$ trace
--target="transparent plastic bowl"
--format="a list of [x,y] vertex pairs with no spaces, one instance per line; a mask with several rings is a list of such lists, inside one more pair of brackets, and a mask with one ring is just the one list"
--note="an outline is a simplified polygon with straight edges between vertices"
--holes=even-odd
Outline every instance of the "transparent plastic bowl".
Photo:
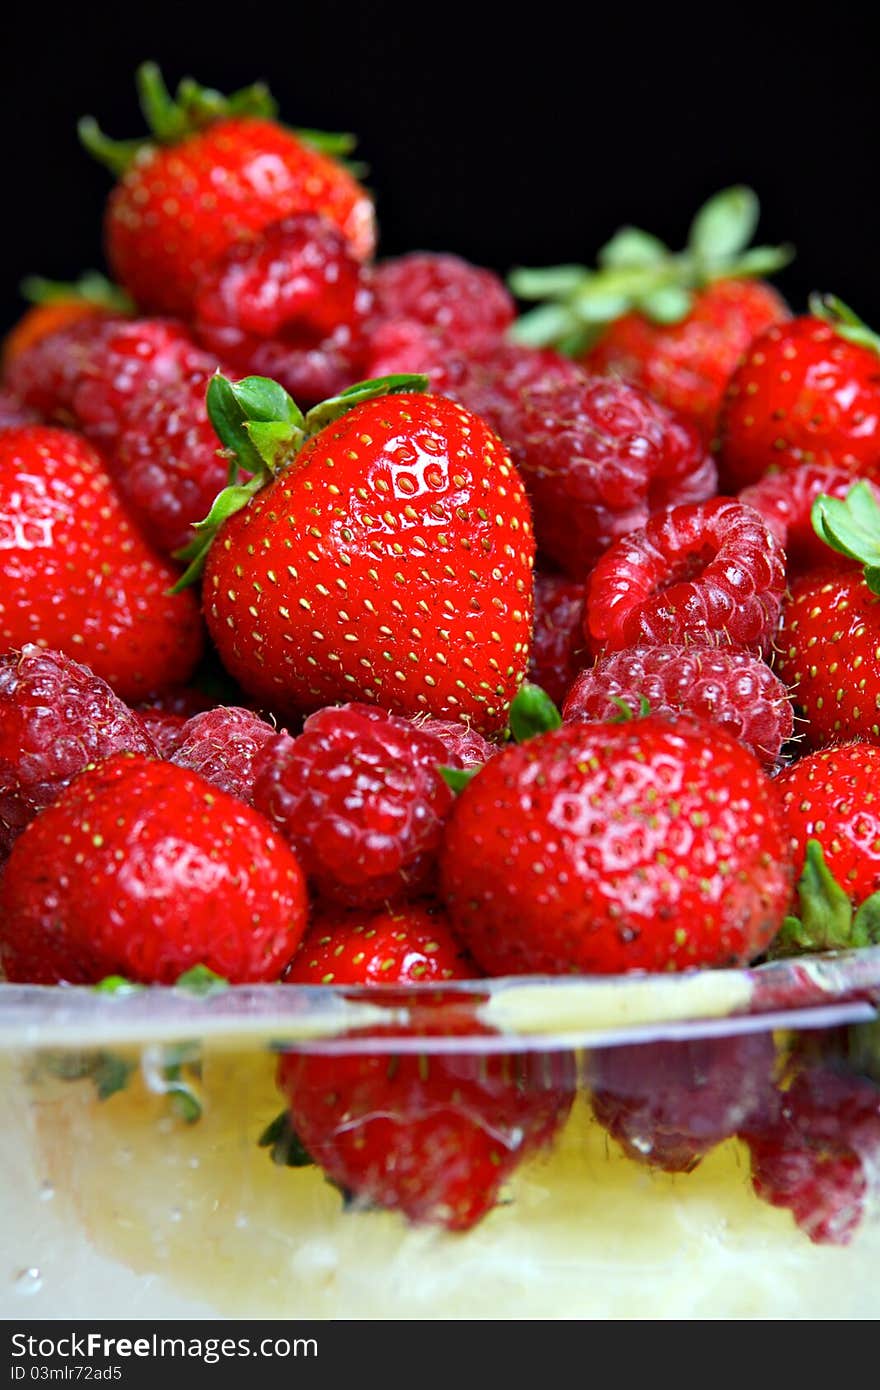
[[[88,989],[0,986],[0,1088],[5,1120],[0,1146],[1,1317],[676,1317],[878,1317],[880,1150],[864,1101],[880,1093],[880,948],[738,970],[609,979],[507,979],[422,988],[235,987],[202,997],[164,988],[107,996]],[[329,1103],[328,1153],[345,1144],[348,1158],[380,1122],[385,1156],[361,1189],[342,1193],[318,1166],[284,1166],[259,1139],[289,1103],[276,1084],[282,1055],[295,1102],[321,1114],[309,1077],[338,1076],[340,1092],[372,1064],[390,1079],[384,1114],[371,1113],[358,1089]],[[500,1173],[494,1205],[470,1230],[445,1229],[443,1198],[448,1178],[476,1161],[455,1144],[423,1137],[436,1107],[439,1076],[447,1120],[473,1134]],[[759,1151],[775,1182],[802,1180],[805,1162],[827,1214],[824,1227],[804,1197],[777,1206],[754,1188]],[[427,1203],[430,1221],[414,1221],[387,1205],[387,1191],[405,1178]],[[791,1112],[799,1077],[818,1078],[819,1120]]]

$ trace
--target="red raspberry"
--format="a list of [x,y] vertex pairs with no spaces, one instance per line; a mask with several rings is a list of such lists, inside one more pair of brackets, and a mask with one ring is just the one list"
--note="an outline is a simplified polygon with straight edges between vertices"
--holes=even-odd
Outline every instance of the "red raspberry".
[[479,351],[498,342],[515,317],[515,303],[501,280],[490,271],[473,265],[455,255],[423,252],[415,252],[383,262],[375,268],[373,282],[378,320],[396,323],[403,321],[423,325],[436,334],[446,348],[466,353]]
[[169,761],[199,774],[204,780],[245,802],[252,804],[255,761],[267,742],[277,736],[277,730],[250,710],[232,706],[220,706],[192,716],[181,730]]
[[787,689],[765,663],[747,653],[720,649],[673,646],[631,648],[603,657],[578,677],[564,704],[564,720],[608,721],[620,715],[620,700],[637,716],[643,697],[654,714],[686,711],[720,724],[768,766],[775,765],[784,742],[791,738],[795,724]]
[[184,715],[154,707],[149,707],[139,711],[139,716],[153,741],[160,757],[164,760],[170,760],[173,753],[176,748],[188,721]]
[[583,631],[585,586],[561,576],[539,573],[535,577],[535,616],[528,679],[543,688],[555,703],[561,704],[577,675],[589,661]]
[[105,320],[100,331],[95,333],[88,352],[83,353],[78,376],[71,394],[71,410],[80,427],[93,441],[114,453],[120,431],[129,409],[138,407],[142,396],[172,386],[179,386],[183,392],[190,382],[204,394],[205,384],[218,365],[216,359],[195,344],[187,328],[175,320],[157,319],[137,319],[118,322]]
[[[803,464],[784,471],[767,473],[760,481],[739,492],[739,500],[760,513],[785,550],[788,576],[792,577],[819,567],[851,568],[856,562],[835,551],[819,538],[812,525],[811,508],[817,497],[822,494],[843,499],[858,479],[844,469],[813,464]],[[868,485],[880,502],[880,487],[869,481]]]
[[814,1243],[850,1244],[863,1218],[867,1200],[876,1190],[880,1159],[880,1089],[868,1079],[839,1072],[827,1065],[811,1067],[798,1075],[789,1089],[779,1094],[776,1110],[763,1125],[746,1126],[743,1134],[751,1153],[753,1186],[757,1195],[769,1204],[791,1210],[797,1224]]
[[307,718],[302,734],[294,740],[283,734],[268,743],[255,766],[254,803],[293,845],[318,892],[332,901],[355,906],[377,905],[396,897],[417,895],[431,885],[445,818],[455,799],[437,769],[448,756],[442,743],[407,720],[359,703],[319,711]]
[[38,422],[39,417],[35,411],[27,406],[11,392],[0,387],[0,430]]
[[446,357],[442,365],[429,372],[432,390],[457,401],[486,421],[513,449],[520,441],[521,399],[524,392],[539,387],[584,386],[588,379],[582,369],[569,359],[551,349],[534,349],[514,344],[502,343],[479,355]]
[[404,903],[398,909],[362,912],[327,909],[317,914],[284,977],[286,984],[417,984],[476,977],[478,973],[454,934],[445,909],[438,903]]
[[583,579],[604,550],[616,539],[645,524],[650,514],[671,505],[702,501],[716,493],[716,468],[695,428],[678,419],[640,390],[614,378],[593,377],[578,383],[552,381],[523,390],[512,423],[508,422],[507,442],[531,497],[538,548],[574,579]]
[[[370,330],[364,371],[365,378],[369,379],[398,374],[425,373],[433,383],[435,375],[441,383],[444,373],[444,363],[449,359],[449,352],[437,335],[429,328],[413,319],[381,321]],[[442,384],[434,388],[442,394]]]
[[771,1033],[597,1049],[590,1054],[589,1075],[595,1117],[633,1160],[670,1172],[691,1172],[712,1148],[738,1133],[755,1116],[764,1112],[772,1094],[775,1050]]
[[314,404],[359,378],[365,355],[364,323],[373,301],[360,264],[351,254],[345,239],[329,221],[312,213],[284,219],[263,231],[256,239],[235,244],[202,276],[195,298],[195,325],[200,341],[227,361],[240,374],[266,375],[280,381],[301,404]]
[[771,646],[778,621],[785,584],[785,554],[757,511],[724,497],[699,504],[675,507],[650,519],[644,528],[616,542],[595,567],[588,584],[586,632],[596,653],[640,645],[690,644],[728,646],[766,653]]
[[498,752],[497,746],[489,742],[477,731],[467,725],[451,721],[428,719],[413,721],[421,732],[428,734],[437,739],[443,744],[445,751],[445,765],[457,768],[480,767]]
[[117,443],[108,461],[109,471],[147,538],[158,549],[170,555],[193,539],[192,524],[203,519],[228,479],[228,462],[221,453],[219,440],[208,418],[205,397],[213,369],[196,371],[185,381],[173,381],[141,390],[129,405],[120,422]]
[[20,652],[0,658],[0,861],[6,858],[16,837],[40,810],[53,803],[70,781],[88,765],[123,750],[154,756],[157,748],[139,716],[124,705],[103,679],[62,653],[27,644]]
[[808,839],[821,842],[826,865],[856,906],[880,889],[880,808],[875,806],[875,792],[880,776],[880,747],[866,742],[853,742],[806,755],[780,774],[774,785],[781,799],[783,826],[793,846],[796,876],[801,876]]
[[5,384],[23,402],[47,420],[67,424],[74,423],[73,396],[87,363],[106,332],[124,328],[128,321],[100,316],[91,316],[77,320],[42,337],[13,357],[4,370]]

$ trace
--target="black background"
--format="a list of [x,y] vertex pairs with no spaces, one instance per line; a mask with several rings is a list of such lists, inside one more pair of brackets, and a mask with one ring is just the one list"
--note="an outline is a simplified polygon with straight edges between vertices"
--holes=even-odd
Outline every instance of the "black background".
[[762,240],[794,240],[799,258],[779,283],[796,307],[812,288],[835,291],[880,325],[878,69],[866,6],[667,6],[646,16],[636,6],[528,4],[526,9],[462,3],[344,5],[336,3],[239,4],[234,10],[177,4],[71,6],[62,14],[19,0],[2,17],[2,260],[0,320],[8,323],[18,310],[16,283],[28,271],[63,279],[100,262],[100,210],[110,180],[77,145],[76,116],[94,113],[108,132],[121,137],[142,132],[131,76],[140,59],[158,59],[171,82],[188,73],[225,91],[264,77],[290,123],[358,131],[377,199],[385,254],[415,247],[453,250],[494,267],[587,259],[622,221],[646,226],[674,244],[682,244],[691,212],[706,195],[734,181],[752,183],[763,201]]

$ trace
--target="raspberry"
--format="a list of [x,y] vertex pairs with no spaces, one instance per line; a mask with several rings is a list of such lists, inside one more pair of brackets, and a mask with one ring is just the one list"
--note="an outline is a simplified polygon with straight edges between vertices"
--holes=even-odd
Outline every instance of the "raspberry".
[[631,648],[602,658],[577,678],[564,705],[564,720],[604,721],[619,717],[621,700],[637,715],[643,698],[647,700],[652,713],[686,711],[720,724],[768,766],[775,765],[784,742],[791,738],[795,724],[787,689],[765,663],[747,653],[720,649],[673,646]]
[[421,720],[417,719],[413,721],[421,732],[431,735],[442,743],[445,751],[445,765],[460,768],[480,767],[498,752],[498,748],[487,740],[477,731],[464,724],[451,721],[427,719]]
[[716,468],[694,427],[679,420],[637,388],[613,378],[592,377],[579,382],[551,381],[522,390],[512,421],[507,422],[506,440],[531,497],[538,548],[574,579],[583,579],[600,554],[616,539],[645,524],[650,514],[671,505],[702,501],[715,494]]
[[90,317],[81,319],[42,337],[16,355],[8,364],[5,371],[5,384],[23,402],[48,420],[68,424],[73,421],[73,399],[76,388],[96,346],[111,328],[124,329],[127,320],[102,317]]
[[154,707],[149,707],[139,711],[140,718],[163,760],[169,760],[177,746],[188,721],[184,715]]
[[874,790],[880,777],[880,747],[865,742],[853,742],[806,755],[781,773],[774,784],[781,800],[783,826],[793,845],[796,875],[803,871],[807,840],[814,839],[821,843],[825,861],[834,877],[856,906],[880,889],[880,814],[874,805]]
[[0,387],[0,430],[38,422],[39,417],[35,411],[27,406],[11,392]]
[[227,483],[228,463],[221,453],[218,438],[209,420],[204,399],[213,369],[196,371],[185,381],[173,381],[141,390],[130,403],[122,419],[115,448],[108,462],[109,471],[147,538],[158,549],[170,555],[194,538],[190,526],[206,517],[216,496]]
[[195,309],[197,337],[241,374],[269,375],[280,381],[300,403],[313,404],[357,379],[364,357],[363,326],[373,300],[360,265],[350,253],[343,235],[327,220],[311,213],[285,219],[264,230],[256,239],[236,243],[202,277],[196,293]]
[[785,553],[758,513],[734,500],[721,497],[705,503],[675,507],[650,519],[644,528],[616,542],[595,566],[588,583],[586,631],[596,653],[641,645],[687,644],[728,646],[767,653],[778,623],[785,582]]
[[633,1160],[670,1172],[691,1172],[713,1147],[740,1131],[756,1114],[763,1113],[773,1092],[772,1082],[775,1054],[772,1034],[748,1034],[738,1037],[706,1038],[683,1042],[666,1042],[599,1049],[591,1054],[589,1072],[594,1116]]
[[[405,373],[426,373],[432,382],[435,376],[442,382],[444,366],[449,354],[438,335],[429,328],[413,319],[383,321],[374,326],[370,332],[364,371],[367,379]],[[437,389],[443,394],[441,384]]]
[[[767,474],[758,482],[739,492],[739,500],[760,513],[786,551],[787,571],[790,577],[820,567],[850,568],[855,562],[835,551],[818,537],[812,525],[811,508],[816,498],[823,494],[843,499],[858,479],[844,469],[804,463],[788,470]],[[868,484],[880,502],[880,489],[876,484]]]
[[327,908],[317,914],[283,978],[289,984],[421,984],[452,979],[475,978],[478,974],[454,934],[446,910],[436,902],[404,903],[396,909],[364,912]]
[[204,393],[206,381],[217,367],[217,360],[196,345],[185,326],[173,320],[157,319],[137,319],[118,322],[105,320],[101,330],[93,335],[89,351],[84,354],[71,396],[71,410],[81,429],[94,441],[113,453],[128,409],[138,408],[142,396],[172,385],[192,383]]
[[583,631],[585,586],[563,577],[539,572],[535,577],[535,616],[528,679],[542,687],[555,703],[561,704],[578,673],[589,661]]
[[446,348],[469,353],[489,347],[498,342],[515,317],[514,301],[499,278],[490,271],[473,265],[454,255],[423,252],[415,252],[383,262],[375,268],[373,282],[378,320],[420,324],[434,332]]
[[586,383],[587,378],[582,369],[569,359],[550,349],[540,350],[502,342],[491,350],[478,355],[447,357],[440,366],[429,372],[432,390],[455,400],[482,418],[514,449],[520,442],[521,396],[528,390],[541,386],[564,388],[566,384],[573,388]]
[[454,797],[437,769],[448,756],[442,743],[407,720],[364,705],[349,704],[311,714],[296,740],[282,733],[266,745],[255,766],[254,804],[294,846],[317,891],[332,901],[355,906],[372,906],[400,896],[415,896],[427,888],[433,877],[445,818],[452,806]]
[[6,858],[16,837],[39,812],[54,802],[69,782],[89,764],[123,750],[155,756],[158,749],[137,714],[129,710],[102,679],[66,655],[27,644],[20,652],[0,658],[0,859]]
[[183,725],[169,760],[200,775],[204,780],[245,802],[252,803],[255,761],[267,742],[278,734],[275,728],[249,710],[238,707],[220,706],[195,715]]
[[751,1151],[752,1181],[756,1194],[770,1205],[790,1209],[798,1226],[816,1243],[850,1244],[862,1220],[867,1200],[876,1184],[880,1154],[880,1088],[865,1078],[839,1072],[827,1065],[817,1065],[801,1072],[786,1091],[780,1093],[774,1113],[761,1125],[744,1127],[743,1135]]

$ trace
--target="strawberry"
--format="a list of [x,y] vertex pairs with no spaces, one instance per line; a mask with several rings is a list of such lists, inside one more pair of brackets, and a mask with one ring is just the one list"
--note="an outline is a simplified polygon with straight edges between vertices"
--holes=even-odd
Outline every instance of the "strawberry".
[[0,569],[5,593],[0,601],[0,654],[32,642],[59,650],[85,663],[126,701],[187,680],[202,654],[202,631],[193,595],[168,593],[179,573],[147,546],[120,503],[100,456],[80,435],[48,426],[34,426],[0,432]]
[[783,608],[776,664],[779,677],[793,688],[793,697],[805,718],[804,736],[814,747],[837,742],[842,738],[861,737],[880,744],[880,506],[870,485],[864,481],[854,485],[845,500],[822,495],[812,506],[815,530],[838,554],[863,564],[843,571],[833,568],[809,572],[793,583]]
[[456,930],[480,967],[491,974],[680,970],[700,965],[718,966],[745,962],[764,951],[783,921],[791,886],[791,863],[772,786],[755,757],[720,728],[686,717],[649,716],[624,723],[570,724],[503,751],[476,774],[461,793],[448,822],[440,861],[444,891]]
[[532,606],[533,540],[528,505],[518,476],[500,441],[478,418],[444,398],[412,393],[425,379],[403,377],[359,385],[303,416],[281,387],[258,377],[234,386],[218,375],[210,384],[208,408],[222,441],[255,477],[222,493],[189,553],[191,579],[205,559],[203,603],[207,624],[226,669],[251,696],[286,716],[342,700],[370,700],[395,713],[459,719],[488,734],[501,730],[526,667]]
[[107,204],[105,231],[107,257],[117,277],[144,310],[187,316],[191,310],[194,289],[202,274],[232,245],[291,214],[318,212],[339,227],[360,260],[372,254],[375,238],[372,202],[364,189],[341,163],[324,151],[343,152],[351,147],[351,139],[290,130],[277,122],[275,102],[259,84],[226,98],[185,78],[173,100],[154,64],[144,64],[137,73],[141,105],[152,134],[150,140],[117,142],[106,139],[90,117],[79,124],[82,143],[120,178]]
[[438,904],[427,901],[405,903],[394,909],[362,912],[325,909],[312,922],[284,978],[290,984],[334,985],[419,984],[475,977],[477,973],[453,933],[445,910]]
[[796,873],[802,874],[809,841],[819,842],[828,868],[855,906],[880,890],[880,800],[877,789],[880,776],[880,748],[868,742],[851,742],[809,754],[779,774],[774,784],[781,801],[784,829],[791,839]]
[[293,853],[258,814],[183,768],[124,752],[86,770],[18,837],[0,885],[0,963],[11,981],[26,983],[94,983],[114,973],[144,983],[172,983],[185,971],[201,963],[232,982],[275,980],[289,960],[306,928],[305,880]]
[[869,330],[848,307],[832,296],[811,296],[809,315],[770,328],[753,341],[746,357],[731,378],[719,423],[720,450],[719,462],[724,484],[736,490],[759,480],[769,469],[788,470],[806,463],[841,468],[855,475],[880,480],[880,338]]
[[714,196],[696,213],[685,250],[676,255],[653,236],[633,227],[623,227],[599,253],[599,270],[589,271],[582,265],[518,271],[511,278],[512,289],[522,298],[550,301],[520,318],[513,335],[517,341],[539,346],[555,343],[594,371],[620,375],[696,425],[707,443],[714,437],[718,412],[728,378],[755,335],[790,316],[783,301],[770,286],[755,278],[780,269],[791,256],[788,248],[747,247],[757,225],[759,210],[755,194],[747,188],[733,187]]
[[57,283],[38,277],[30,277],[23,282],[22,293],[32,304],[3,340],[0,362],[6,372],[14,360],[44,339],[74,324],[91,319],[95,321],[132,312],[133,306],[124,293],[97,272],[87,272],[74,284]]
[[371,1038],[384,1037],[388,1052],[359,1055],[292,1054],[280,1059],[277,1082],[289,1099],[291,1124],[307,1152],[353,1203],[401,1212],[410,1221],[441,1225],[452,1232],[471,1229],[497,1204],[502,1186],[526,1159],[548,1145],[566,1119],[574,1096],[575,1067],[572,1053],[480,1054],[461,1052],[430,1055],[430,1032],[448,1035],[455,1029],[428,1023],[418,1031],[425,1040],[421,1052],[393,1052],[393,1038],[406,1039],[406,1030],[389,1028],[372,1031]]
[[[812,525],[812,508],[817,499],[824,495],[844,500],[853,485],[853,474],[843,468],[804,464],[781,471],[768,472],[759,481],[740,491],[739,500],[760,513],[785,550],[787,575],[791,578],[808,570],[823,567],[851,568],[855,562],[849,557],[831,550]],[[880,487],[876,484],[868,484],[879,501]]]

